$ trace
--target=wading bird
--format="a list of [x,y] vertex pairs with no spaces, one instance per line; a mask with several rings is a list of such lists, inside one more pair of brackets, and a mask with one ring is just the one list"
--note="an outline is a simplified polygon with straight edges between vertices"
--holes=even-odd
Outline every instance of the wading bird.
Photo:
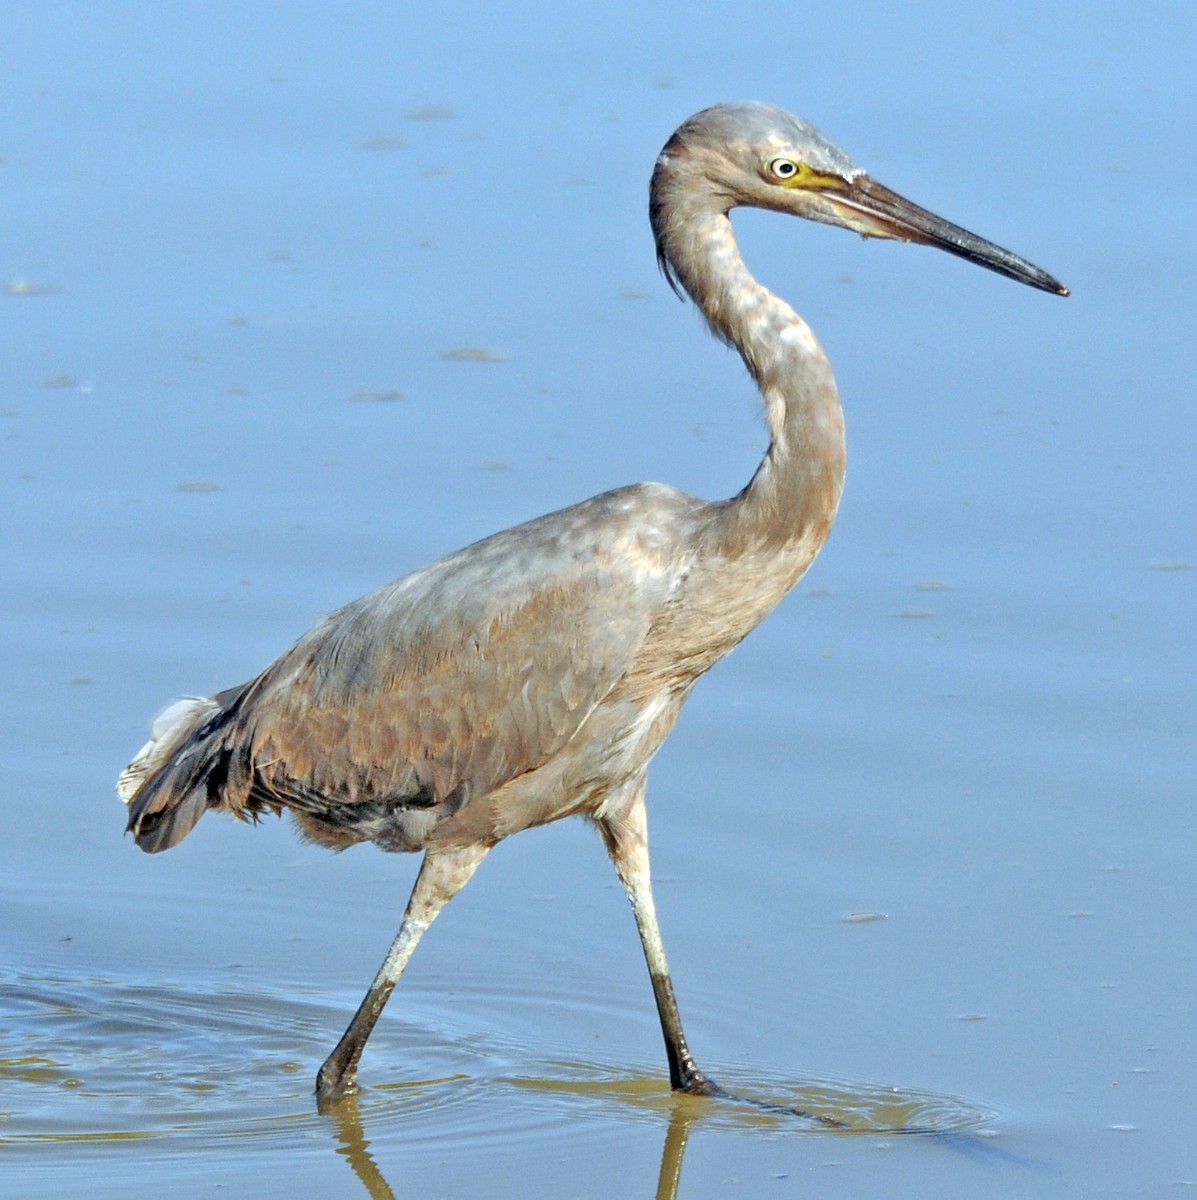
[[706,502],[659,483],[627,486],[486,538],[334,612],[254,680],[207,698],[185,698],[166,711],[118,784],[138,846],[153,853],[176,845],[210,807],[244,818],[289,809],[303,835],[333,849],[368,840],[388,851],[424,851],[423,861],[397,935],[355,1016],[317,1075],[317,1094],[324,1102],[352,1089],[364,1044],[424,931],[501,838],[567,816],[582,815],[596,824],[630,900],[651,977],[674,1089],[702,1095],[720,1092],[693,1059],[683,1032],[651,893],[645,802],[646,772],[697,679],[759,624],[804,574],[827,537],[839,503],[846,464],[842,412],[829,361],[804,320],[750,275],[737,250],[728,211],[746,205],[838,225],[863,235],[932,245],[1040,289],[1065,295],[1068,289],[1029,262],[925,211],[877,183],[807,123],[773,106],[738,102],[705,109],[685,122],[662,149],[651,178],[650,215],[660,269],[675,292],[692,298],[715,336],[735,348],[761,391],[771,442],[745,489],[728,501]]

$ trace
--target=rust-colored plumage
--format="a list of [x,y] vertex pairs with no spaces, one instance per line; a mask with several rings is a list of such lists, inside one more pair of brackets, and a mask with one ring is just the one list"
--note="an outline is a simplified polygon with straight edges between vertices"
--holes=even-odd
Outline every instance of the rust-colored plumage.
[[752,205],[842,225],[866,234],[935,244],[1032,285],[1063,293],[1061,285],[1030,264],[930,215],[880,187],[808,125],[780,110],[754,103],[708,108],[682,125],[661,153],[651,183],[651,215],[661,264],[671,284],[693,297],[714,333],[739,351],[762,392],[772,443],[751,482],[730,501],[709,503],[656,483],[624,488],[499,533],[379,590],[329,616],[255,680],[209,699],[189,699],[169,709],[118,784],[138,845],[153,852],[175,845],[209,807],[244,816],[288,810],[306,836],[333,849],[366,840],[392,851],[423,851],[426,856],[398,935],[363,1003],[318,1077],[317,1093],[326,1101],[351,1088],[366,1039],[423,931],[496,842],[520,830],[578,813],[597,823],[632,903],[656,995],[674,1087],[702,1094],[718,1090],[693,1062],[682,1031],[652,902],[644,805],[646,770],[697,678],[755,627],[797,581],[825,541],[838,506],[844,473],[843,421],[830,364],[802,318],[753,279],[739,258],[727,213],[734,205]]

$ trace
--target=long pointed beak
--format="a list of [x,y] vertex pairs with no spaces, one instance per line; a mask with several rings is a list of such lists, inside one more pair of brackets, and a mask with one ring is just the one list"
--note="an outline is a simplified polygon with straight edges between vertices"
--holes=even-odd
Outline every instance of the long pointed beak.
[[1069,295],[1069,289],[1054,277],[1020,257],[927,211],[865,175],[858,175],[842,189],[829,189],[822,193],[844,224],[864,235],[935,246],[1025,284],[1064,296]]

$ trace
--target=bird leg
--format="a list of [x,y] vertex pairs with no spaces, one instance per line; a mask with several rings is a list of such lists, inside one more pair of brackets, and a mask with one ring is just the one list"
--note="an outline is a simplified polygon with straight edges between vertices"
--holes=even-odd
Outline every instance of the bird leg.
[[488,851],[488,846],[473,844],[465,847],[427,852],[414,885],[398,932],[371,986],[337,1045],[321,1067],[317,1077],[316,1093],[320,1107],[354,1089],[357,1067],[366,1042],[400,976],[404,970],[423,934],[443,908],[470,878]]
[[695,1062],[685,1038],[652,895],[646,807],[644,797],[646,780],[643,774],[631,790],[627,803],[616,812],[610,811],[596,822],[630,901],[637,925],[650,975],[668,1058],[671,1087],[676,1091],[697,1095],[722,1095],[722,1089],[708,1078]]

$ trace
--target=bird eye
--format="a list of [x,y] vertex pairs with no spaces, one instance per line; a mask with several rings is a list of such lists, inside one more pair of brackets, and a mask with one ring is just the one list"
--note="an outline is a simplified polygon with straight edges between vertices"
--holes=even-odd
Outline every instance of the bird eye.
[[780,181],[789,181],[799,176],[802,169],[799,164],[790,159],[778,157],[771,160],[767,165],[768,172],[776,179]]

